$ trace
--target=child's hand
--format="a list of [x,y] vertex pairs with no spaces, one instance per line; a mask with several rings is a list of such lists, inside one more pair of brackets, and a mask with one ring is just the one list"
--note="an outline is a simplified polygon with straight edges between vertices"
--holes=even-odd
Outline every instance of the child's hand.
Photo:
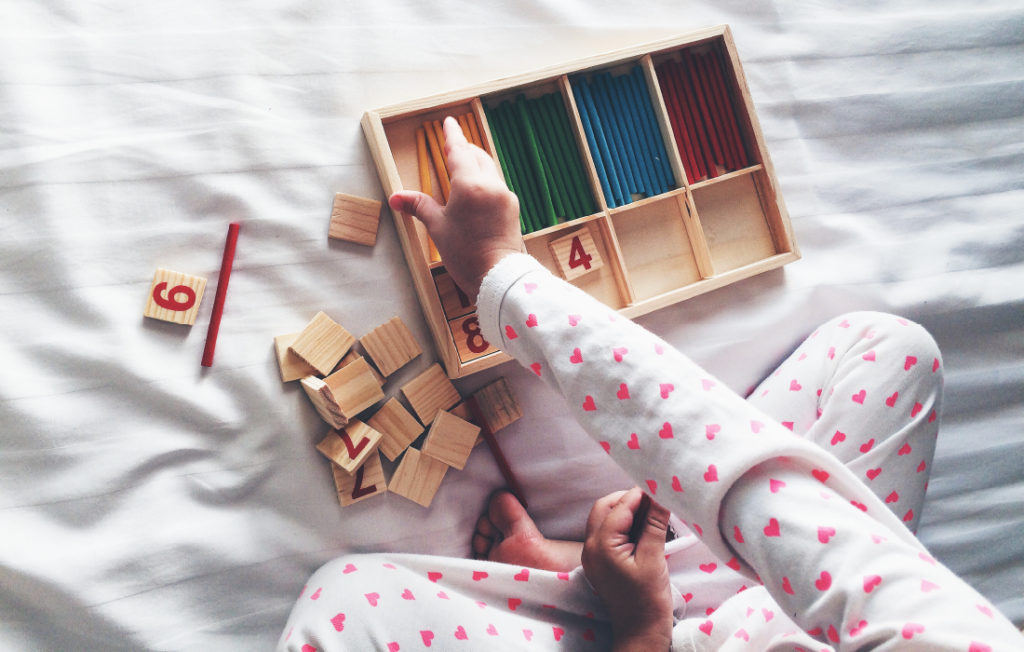
[[671,642],[672,622],[672,602],[667,564],[663,555],[669,517],[669,511],[652,501],[646,521],[635,544],[628,539],[634,516],[641,502],[642,490],[635,488],[627,492],[614,493],[596,501],[588,519],[582,561],[585,574],[606,606],[611,620],[616,650],[668,650]]
[[507,187],[492,158],[481,149],[467,142],[456,120],[448,116],[444,121],[445,145],[451,189],[447,205],[442,206],[426,194],[414,191],[398,191],[388,199],[392,208],[415,216],[423,221],[443,258],[448,272],[470,298],[475,298],[483,278],[489,269],[503,257],[523,250],[518,218],[519,208],[518,198]]

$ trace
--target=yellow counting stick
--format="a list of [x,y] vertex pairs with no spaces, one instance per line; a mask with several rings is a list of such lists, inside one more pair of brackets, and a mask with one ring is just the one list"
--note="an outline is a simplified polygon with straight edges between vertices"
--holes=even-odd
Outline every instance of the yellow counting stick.
[[[432,186],[430,178],[429,163],[426,140],[425,128],[421,127],[416,129],[416,136],[417,150],[421,191],[428,195],[432,195]],[[429,251],[430,262],[441,262],[441,257],[432,239],[428,234],[427,238]]]
[[447,203],[450,192],[450,183],[445,162],[443,156],[443,146],[444,140],[439,121],[434,121],[433,123],[427,122],[423,125],[429,145],[435,168],[440,183],[443,200]]

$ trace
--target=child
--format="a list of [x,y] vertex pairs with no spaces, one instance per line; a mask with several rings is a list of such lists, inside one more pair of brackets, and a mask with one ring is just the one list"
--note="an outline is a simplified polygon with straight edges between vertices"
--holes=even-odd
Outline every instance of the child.
[[[444,123],[452,188],[446,207],[417,192],[401,192],[389,199],[393,208],[416,215],[425,223],[454,279],[477,303],[484,335],[562,393],[585,429],[636,481],[640,487],[599,500],[589,516],[584,545],[546,540],[509,493],[494,495],[472,538],[476,560],[409,555],[362,555],[337,559],[317,571],[298,600],[282,638],[281,649],[556,649],[847,649],[883,646],[962,651],[1021,649],[1024,639],[984,598],[932,558],[911,533],[919,517],[936,437],[941,389],[941,359],[932,339],[918,325],[880,313],[853,313],[819,327],[745,402],[663,341],[551,274],[521,251],[516,197],[507,190],[489,155],[466,142],[453,119]],[[655,499],[636,538],[630,535],[643,489]],[[686,522],[681,536],[665,544],[670,510]]]

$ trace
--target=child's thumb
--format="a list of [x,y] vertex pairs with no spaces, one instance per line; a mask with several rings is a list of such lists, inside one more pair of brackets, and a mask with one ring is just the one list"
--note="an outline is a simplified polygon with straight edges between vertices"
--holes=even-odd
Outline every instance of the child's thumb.
[[389,199],[389,206],[395,210],[412,215],[424,222],[428,230],[432,230],[443,216],[443,207],[430,196],[418,191],[400,191],[391,195]]
[[641,561],[647,560],[656,561],[664,555],[664,551],[670,514],[668,510],[656,502],[652,502],[645,521],[638,538],[635,556]]

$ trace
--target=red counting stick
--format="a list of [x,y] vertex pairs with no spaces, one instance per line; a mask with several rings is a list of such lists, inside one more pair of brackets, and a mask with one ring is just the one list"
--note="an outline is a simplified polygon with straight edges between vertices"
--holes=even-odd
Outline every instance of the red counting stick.
[[500,448],[494,434],[491,430],[474,396],[469,396],[465,401],[477,423],[485,440],[493,455],[505,480],[512,492],[524,507],[528,506],[523,491]]
[[229,226],[218,282],[213,310],[208,330],[206,342],[202,360],[202,367],[212,367],[213,358],[229,280],[234,258],[239,227],[239,222],[233,222]]

